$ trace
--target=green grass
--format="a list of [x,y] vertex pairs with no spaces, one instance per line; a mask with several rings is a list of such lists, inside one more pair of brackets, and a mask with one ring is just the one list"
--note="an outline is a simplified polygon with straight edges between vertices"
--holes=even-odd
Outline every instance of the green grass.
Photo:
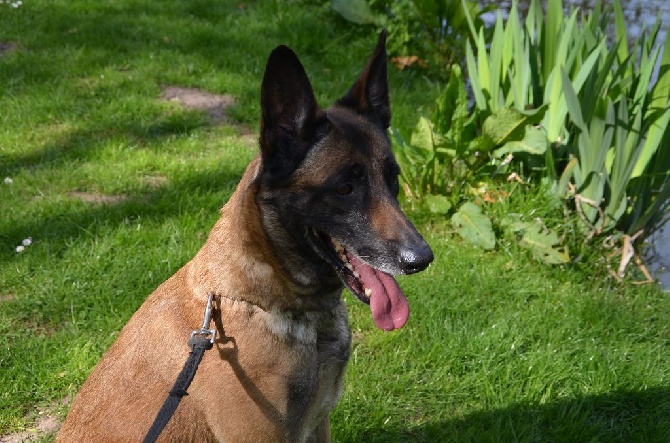
[[501,253],[484,253],[452,237],[443,237],[441,228],[432,230],[430,240],[437,253],[435,264],[422,275],[403,279],[403,285],[411,300],[412,313],[409,326],[396,334],[384,334],[371,327],[364,308],[352,305],[354,329],[359,330],[341,404],[334,414],[337,441],[401,442],[406,441],[609,441],[666,441],[670,435],[668,374],[670,334],[667,297],[652,288],[625,288],[571,274],[567,269],[554,269]]
[[[350,86],[376,41],[376,29],[351,27],[326,9],[303,2],[156,2],[121,0],[112,2],[27,0],[18,10],[0,4],[0,42],[14,41],[19,47],[0,57],[0,178],[11,177],[13,184],[0,183],[0,435],[32,427],[39,411],[46,410],[62,418],[73,395],[126,321],[153,289],[185,263],[199,248],[256,149],[245,130],[257,131],[259,88],[266,57],[276,44],[290,44],[302,59],[322,104],[334,100]],[[344,394],[331,422],[335,442],[379,441],[669,441],[670,433],[670,298],[655,287],[622,286],[605,279],[595,251],[577,265],[552,268],[535,262],[525,252],[503,241],[496,252],[485,253],[457,240],[446,223],[418,210],[411,213],[434,247],[437,262],[424,273],[401,280],[413,308],[408,327],[391,334],[375,330],[368,308],[347,296],[355,338]],[[232,115],[239,126],[210,126],[205,115],[157,100],[164,85],[190,86],[237,97]],[[439,88],[415,73],[390,70],[395,125],[413,128],[418,107],[431,104]],[[507,210],[528,213],[547,202],[522,193]],[[84,201],[76,195],[112,199],[108,204]],[[34,243],[18,254],[14,248],[30,236]]]

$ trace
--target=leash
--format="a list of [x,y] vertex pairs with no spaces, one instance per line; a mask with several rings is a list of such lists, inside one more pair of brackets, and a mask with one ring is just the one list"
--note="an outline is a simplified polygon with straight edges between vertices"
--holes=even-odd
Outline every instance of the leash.
[[202,326],[199,330],[192,331],[188,344],[191,348],[188,358],[179,374],[173,387],[158,413],[151,427],[144,438],[143,443],[154,443],[173,415],[191,383],[195,375],[199,365],[204,355],[205,351],[212,348],[216,338],[216,329],[209,329],[212,313],[212,305],[214,294],[209,293]]

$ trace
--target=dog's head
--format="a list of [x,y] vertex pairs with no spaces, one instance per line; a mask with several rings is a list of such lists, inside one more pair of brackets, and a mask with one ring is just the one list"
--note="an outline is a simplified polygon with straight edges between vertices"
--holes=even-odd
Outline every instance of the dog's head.
[[331,266],[350,291],[370,306],[376,325],[386,331],[401,327],[407,322],[409,311],[407,300],[392,275],[415,273],[426,268],[434,258],[431,249],[401,210],[397,201],[399,167],[394,158],[387,132],[391,117],[388,89],[385,43],[386,35],[383,31],[367,65],[349,91],[332,106],[324,110],[319,107],[304,69],[293,51],[284,45],[274,49],[268,61],[262,86],[261,163],[260,184],[265,202],[272,205],[287,230],[300,233],[293,241],[303,247],[301,253]]

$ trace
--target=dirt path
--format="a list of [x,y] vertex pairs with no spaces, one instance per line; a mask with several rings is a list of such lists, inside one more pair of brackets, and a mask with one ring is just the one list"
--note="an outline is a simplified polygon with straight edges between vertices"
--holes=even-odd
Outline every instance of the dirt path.
[[60,427],[60,423],[56,417],[46,412],[40,412],[40,414],[35,422],[34,427],[15,433],[0,436],[0,443],[15,443],[35,441],[37,439],[52,435],[54,436]]

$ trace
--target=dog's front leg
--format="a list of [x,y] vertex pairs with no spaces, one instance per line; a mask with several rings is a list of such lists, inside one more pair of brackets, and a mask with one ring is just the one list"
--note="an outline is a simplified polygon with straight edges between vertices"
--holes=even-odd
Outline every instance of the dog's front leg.
[[306,443],[330,443],[331,439],[330,432],[330,426],[329,417],[326,417],[316,428],[312,434],[307,438]]

